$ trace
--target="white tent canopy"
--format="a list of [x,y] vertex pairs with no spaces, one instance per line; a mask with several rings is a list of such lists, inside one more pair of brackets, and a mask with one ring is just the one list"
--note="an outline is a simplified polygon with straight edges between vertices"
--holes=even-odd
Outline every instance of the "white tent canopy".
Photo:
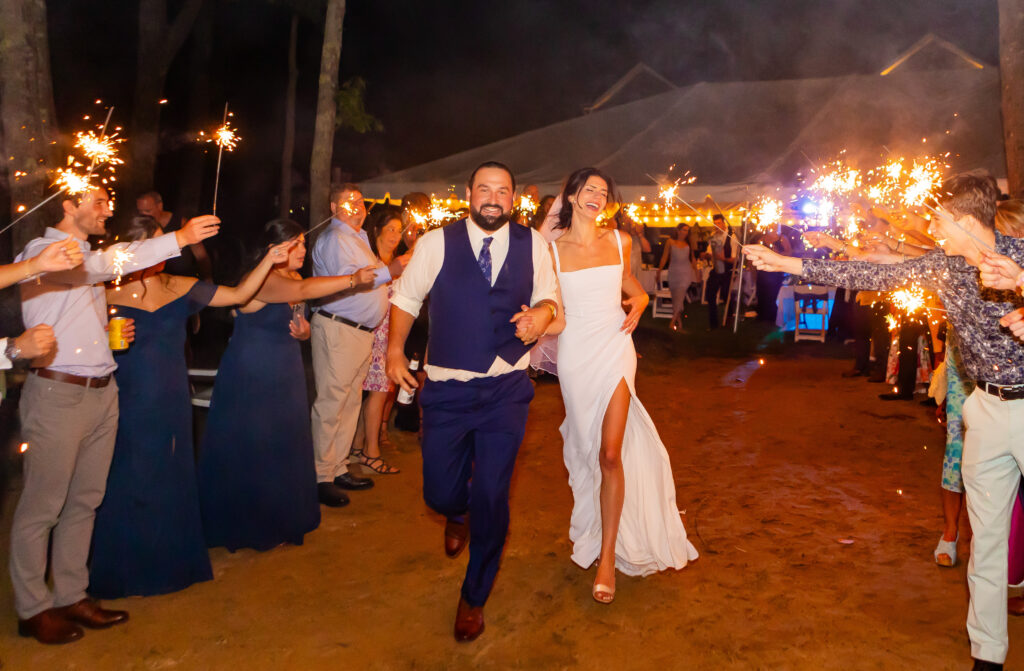
[[[364,182],[367,196],[399,198],[412,190],[445,195],[453,186],[461,197],[466,178],[477,165],[488,160],[502,161],[512,167],[520,184],[537,183],[542,193],[556,193],[565,177],[577,167],[597,166],[613,176],[626,200],[656,196],[658,182],[669,181],[689,170],[698,182],[679,191],[691,203],[710,195],[720,202],[744,200],[763,191],[794,187],[797,173],[808,173],[814,164],[830,160],[846,149],[846,157],[869,167],[886,161],[889,152],[910,157],[950,153],[947,160],[954,170],[985,168],[1002,177],[1005,173],[1000,110],[1000,83],[998,69],[986,67],[916,72],[901,68],[888,74],[755,82],[701,83],[594,112]],[[671,165],[677,168],[667,177]]]

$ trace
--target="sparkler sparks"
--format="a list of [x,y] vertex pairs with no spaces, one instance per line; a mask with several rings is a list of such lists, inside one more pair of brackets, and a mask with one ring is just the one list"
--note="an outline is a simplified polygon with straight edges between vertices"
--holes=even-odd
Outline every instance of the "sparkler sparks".
[[116,147],[123,139],[118,138],[116,133],[112,135],[98,135],[92,130],[75,133],[76,140],[74,147],[78,149],[95,165],[103,164],[112,165],[123,164],[123,160],[118,157]]
[[113,254],[112,265],[116,276],[114,282],[115,286],[118,288],[122,281],[125,263],[129,262],[134,257],[134,253],[130,252],[125,249],[116,249]]
[[538,203],[531,197],[529,195],[523,194],[520,198],[517,208],[522,213],[532,216],[537,212],[538,207]]
[[93,186],[89,175],[76,172],[73,167],[59,169],[54,184],[62,191],[70,195],[80,195],[90,190]]
[[891,296],[891,300],[894,306],[903,311],[908,315],[912,315],[925,308],[925,297],[923,289],[917,285],[911,285],[910,287],[892,292]]
[[783,203],[777,199],[767,196],[763,196],[755,202],[750,211],[751,213],[751,220],[757,230],[765,231],[781,222],[784,209]]

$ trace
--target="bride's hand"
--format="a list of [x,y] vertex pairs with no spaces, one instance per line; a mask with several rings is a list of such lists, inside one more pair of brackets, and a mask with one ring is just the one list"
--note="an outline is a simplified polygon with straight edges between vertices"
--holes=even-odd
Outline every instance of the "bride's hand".
[[627,299],[622,302],[624,308],[629,311],[620,330],[630,334],[635,330],[641,317],[649,302],[649,299],[645,292],[636,296]]

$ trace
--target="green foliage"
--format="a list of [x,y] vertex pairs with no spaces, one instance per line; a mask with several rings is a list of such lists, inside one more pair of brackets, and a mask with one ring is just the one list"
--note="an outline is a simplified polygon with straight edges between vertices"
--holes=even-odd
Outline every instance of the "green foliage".
[[365,103],[366,81],[360,77],[353,77],[340,86],[335,98],[337,106],[337,112],[335,124],[337,129],[349,129],[361,134],[373,131],[383,131],[383,124],[365,109]]

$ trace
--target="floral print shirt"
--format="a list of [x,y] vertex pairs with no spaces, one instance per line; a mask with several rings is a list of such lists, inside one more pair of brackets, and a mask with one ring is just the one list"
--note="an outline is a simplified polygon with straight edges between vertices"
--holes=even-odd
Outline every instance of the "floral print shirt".
[[[978,268],[968,264],[963,256],[948,256],[940,250],[933,250],[925,255],[895,264],[876,264],[867,262],[803,259],[803,276],[816,283],[863,290],[892,291],[916,284],[937,294],[945,307],[948,319],[957,331],[964,371],[969,379],[1003,385],[1024,384],[1024,345],[1013,337],[1009,330],[999,325],[999,318],[1024,305],[1024,299],[1015,292],[999,291],[981,287]],[[995,251],[1012,259],[1019,265],[1024,266],[1024,239],[1007,237],[996,232]]]

